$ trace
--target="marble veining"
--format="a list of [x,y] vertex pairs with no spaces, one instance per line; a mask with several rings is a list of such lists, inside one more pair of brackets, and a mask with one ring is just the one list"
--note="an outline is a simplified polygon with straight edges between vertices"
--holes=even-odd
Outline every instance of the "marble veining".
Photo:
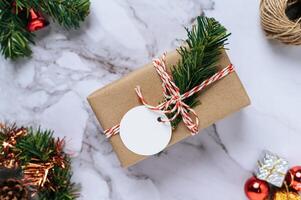
[[[301,137],[301,124],[299,118],[301,111],[300,47],[286,46],[266,40],[260,26],[258,6],[260,1],[210,0],[154,0],[150,1],[132,0],[92,0],[91,14],[79,30],[66,31],[54,24],[37,33],[36,44],[33,48],[34,53],[31,59],[25,59],[13,62],[0,58],[0,120],[53,129],[57,137],[67,137],[67,150],[74,155],[74,180],[82,186],[81,200],[209,200],[230,200],[246,199],[243,193],[243,182],[252,174],[261,150],[268,149],[284,157],[293,165],[301,164],[299,144]],[[200,13],[215,17],[232,32],[228,53],[252,100],[251,106],[223,120],[204,130],[197,136],[191,137],[152,157],[128,169],[121,169],[111,146],[105,138],[86,99],[91,92],[133,71],[165,51],[174,49],[185,35],[184,26],[191,26]]]

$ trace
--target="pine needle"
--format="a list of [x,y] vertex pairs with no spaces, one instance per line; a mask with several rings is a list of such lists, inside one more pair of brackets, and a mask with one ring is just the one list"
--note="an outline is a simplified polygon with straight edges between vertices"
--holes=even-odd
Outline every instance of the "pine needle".
[[[59,144],[62,140],[55,139],[53,136],[53,131],[47,130],[27,128],[27,133],[26,135],[16,139],[16,143],[14,147],[12,147],[8,153],[4,150],[2,145],[0,145],[0,155],[6,159],[7,154],[11,152],[15,154],[18,161],[22,169],[33,160],[40,163],[44,163],[51,162],[54,158],[60,154],[64,160],[64,167],[56,165],[51,169],[47,177],[48,183],[46,183],[47,186],[38,188],[37,195],[35,199],[42,200],[74,200],[78,197],[79,191],[79,187],[73,183],[71,179],[72,175],[71,163],[71,159],[69,155],[62,151],[58,152],[58,147],[59,149],[63,148],[63,145]],[[0,144],[10,138],[12,132],[18,132],[18,127],[15,125],[10,125],[6,124],[4,128],[0,128]]]
[[[229,35],[230,35],[224,27],[217,21],[213,18],[208,18],[204,16],[198,16],[197,19],[197,24],[190,30],[186,28],[188,39],[187,37],[186,42],[187,46],[183,46],[178,49],[179,54],[181,55],[181,59],[171,70],[175,84],[179,87],[181,94],[185,93],[194,87],[200,84],[204,81],[209,78],[217,72],[217,67],[219,59],[225,44]],[[196,100],[197,95],[193,95],[193,96],[185,100],[185,103],[192,107],[193,107],[199,103],[197,99]],[[178,117],[178,119],[174,121],[173,126],[175,126],[181,121],[181,117]]]
[[30,44],[34,44],[34,33],[32,33],[27,30],[28,16],[28,11],[33,8],[35,10],[42,13],[42,14],[50,16],[53,20],[57,22],[66,29],[79,28],[80,24],[86,17],[89,13],[90,5],[90,1],[88,0],[16,0],[0,0],[0,50],[5,58],[17,59],[23,57],[29,57],[32,53],[30,46]]

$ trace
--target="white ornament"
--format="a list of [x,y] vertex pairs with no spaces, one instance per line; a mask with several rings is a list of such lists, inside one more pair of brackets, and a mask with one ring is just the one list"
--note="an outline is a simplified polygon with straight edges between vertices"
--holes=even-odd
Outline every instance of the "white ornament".
[[152,155],[156,154],[165,149],[169,142],[171,138],[172,132],[172,128],[170,122],[161,122],[157,119],[162,118],[166,118],[166,116],[163,112],[159,111],[153,111],[149,109],[144,106],[137,106],[128,111],[123,117],[120,124],[120,136],[122,141],[127,148],[133,152],[137,154],[144,155]]
[[283,183],[284,183],[285,177],[289,169],[289,162],[275,154],[272,153],[268,151],[264,151],[263,154],[262,158],[258,161],[258,166],[256,171],[255,174],[258,179],[263,180],[273,185],[278,187],[282,187]]

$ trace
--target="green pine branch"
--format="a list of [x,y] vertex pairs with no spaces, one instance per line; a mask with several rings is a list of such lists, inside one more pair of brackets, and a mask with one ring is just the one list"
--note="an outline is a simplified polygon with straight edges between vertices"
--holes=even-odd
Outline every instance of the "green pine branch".
[[27,27],[29,10],[33,7],[36,11],[40,11],[42,14],[47,15],[53,19],[53,21],[57,22],[66,29],[79,28],[81,22],[86,18],[89,13],[90,5],[90,1],[88,0],[16,0],[0,0],[0,50],[4,57],[14,59],[31,56],[32,52],[29,44],[34,44],[34,34],[29,32],[26,27]]
[[[209,78],[217,72],[218,62],[223,49],[229,35],[230,35],[224,27],[217,21],[213,18],[209,18],[204,16],[199,16],[197,19],[197,25],[190,30],[186,28],[188,39],[187,37],[186,42],[187,46],[183,46],[178,49],[181,59],[171,70],[175,84],[179,87],[181,94],[185,93]],[[197,95],[193,95],[193,96],[185,100],[185,103],[192,107],[196,106],[200,102],[196,99]],[[173,126],[175,127],[181,120],[180,116],[174,121]]]
[[33,8],[35,4],[36,1],[34,0],[29,1],[21,0],[6,0],[6,2],[8,2],[10,6],[14,5],[14,8],[13,8],[16,13],[18,13],[23,10],[27,8]]
[[78,198],[79,194],[79,189],[75,184],[71,182],[71,178],[72,176],[70,158],[67,162],[67,168],[63,169],[59,167],[54,167],[52,173],[53,173],[50,179],[51,184],[55,186],[56,186],[55,191],[51,190],[42,189],[39,193],[39,200],[50,200],[48,199],[55,200],[74,200]]
[[89,13],[90,7],[90,1],[88,0],[36,0],[37,4],[35,6],[37,10],[41,10],[41,12],[46,14],[50,16],[53,20],[58,22],[59,24],[68,29],[75,28],[79,28],[81,22],[86,18]]
[[[46,162],[55,156],[57,153],[55,149],[57,140],[53,138],[53,131],[47,130],[43,131],[40,128],[36,130],[29,128],[28,130],[29,134],[20,140],[16,146],[20,151],[19,156],[18,156],[23,165],[29,164],[27,163],[34,158],[39,160],[43,162]],[[50,180],[53,190],[46,189],[47,187],[41,189],[38,194],[40,200],[46,200],[50,199],[55,200],[73,200],[77,198],[78,190],[74,183],[71,182],[72,173],[71,170],[71,160],[69,156],[64,153],[65,169],[59,166],[55,166],[50,172],[48,176]]]
[[[45,162],[46,163],[52,160],[55,156],[62,155],[64,159],[64,163],[65,167],[63,169],[61,166],[55,165],[49,172],[48,176],[49,182],[46,182],[46,186],[38,189],[37,200],[75,200],[78,196],[78,188],[71,180],[72,174],[71,163],[71,159],[69,155],[63,152],[57,152],[57,145],[59,141],[53,137],[53,131],[37,129],[27,128],[28,135],[17,138],[17,142],[15,147],[11,148],[9,152],[14,152],[21,166],[25,166],[34,160],[34,162],[41,163]],[[18,132],[19,129],[14,125],[6,125],[5,128],[0,128],[0,144],[7,140],[11,137],[11,133]],[[5,158],[5,153],[3,149],[2,145],[0,145],[0,155]],[[47,187],[47,184],[51,184],[51,186]]]
[[[1,47],[0,48],[1,52],[4,56],[6,58],[16,59],[22,57],[26,57],[30,56],[32,52],[29,45],[34,43],[33,39],[34,35],[26,30],[26,22],[11,12],[11,7],[6,5],[4,9],[0,10],[0,43]],[[3,6],[4,8],[4,5],[0,5]],[[3,1],[2,4],[4,4]]]
[[33,158],[40,160],[43,162],[45,162],[55,155],[55,141],[53,137],[52,138],[53,132],[48,130],[42,131],[39,127],[36,131],[31,128],[28,129],[29,134],[21,139],[17,144],[16,147],[21,150],[18,157],[21,162],[22,166],[28,164],[31,160]]

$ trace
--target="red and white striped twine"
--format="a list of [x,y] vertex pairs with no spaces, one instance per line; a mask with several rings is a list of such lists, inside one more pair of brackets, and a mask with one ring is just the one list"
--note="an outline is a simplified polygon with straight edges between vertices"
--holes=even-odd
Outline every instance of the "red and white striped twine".
[[[172,79],[172,76],[168,72],[166,66],[166,53],[164,53],[161,59],[154,59],[153,64],[162,82],[163,93],[166,101],[162,103],[157,106],[153,106],[148,104],[142,94],[140,86],[137,86],[135,89],[137,95],[143,105],[152,110],[161,111],[165,114],[169,114],[174,113],[174,114],[171,118],[161,119],[162,122],[170,122],[176,119],[181,114],[183,121],[185,125],[190,131],[193,136],[198,133],[199,120],[197,115],[195,111],[188,105],[183,102],[184,100],[206,88],[209,85],[221,79],[234,71],[233,65],[231,63],[225,68],[218,72],[208,79],[204,81],[199,85],[184,93],[185,94],[180,94],[180,91]],[[107,138],[108,138],[119,133],[119,124],[104,131]],[[194,121],[190,115],[189,116],[189,111],[195,117]]]

